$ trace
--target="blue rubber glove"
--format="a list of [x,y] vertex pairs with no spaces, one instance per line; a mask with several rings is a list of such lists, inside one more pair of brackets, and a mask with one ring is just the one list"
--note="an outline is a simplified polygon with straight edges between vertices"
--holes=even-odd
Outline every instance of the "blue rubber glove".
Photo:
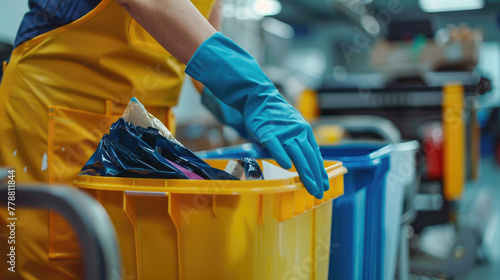
[[251,136],[246,128],[245,124],[242,117],[240,113],[233,108],[225,104],[219,100],[205,87],[201,94],[201,99],[202,103],[221,123],[229,126],[235,129],[239,134],[243,138],[247,140],[253,142],[257,141]]
[[237,110],[244,119],[245,125],[252,136],[267,148],[275,160],[285,169],[291,168],[293,162],[300,177],[309,193],[319,199],[323,198],[323,192],[329,189],[328,179],[318,145],[315,140],[310,126],[302,117],[281,95],[276,88],[263,72],[253,57],[232,41],[220,33],[216,33],[204,42],[195,53],[187,65],[185,72],[192,77],[205,85],[219,100]]

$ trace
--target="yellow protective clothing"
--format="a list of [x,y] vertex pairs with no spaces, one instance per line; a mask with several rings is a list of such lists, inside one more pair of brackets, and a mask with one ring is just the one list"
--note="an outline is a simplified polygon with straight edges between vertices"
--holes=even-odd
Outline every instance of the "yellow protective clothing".
[[[176,105],[183,81],[185,66],[168,53],[114,0],[102,0],[100,4],[80,19],[29,40],[15,48],[8,65],[4,64],[5,71],[0,87],[0,166],[8,166],[16,169],[16,184],[28,183],[71,184],[79,171],[94,151],[102,135],[108,132],[110,125],[119,117],[131,97],[137,97],[152,114],[167,124],[168,128],[174,131],[174,120],[170,108]],[[16,273],[8,272],[5,260],[0,263],[3,279],[36,279],[65,280],[82,278],[82,263],[78,245],[70,227],[60,216],[48,211],[16,209]],[[194,4],[207,19],[215,0],[192,0]],[[0,252],[7,252],[6,241],[1,239]],[[5,223],[6,213],[1,209],[1,223]],[[124,279],[133,276],[124,267]],[[2,233],[6,233],[7,226],[0,225]]]

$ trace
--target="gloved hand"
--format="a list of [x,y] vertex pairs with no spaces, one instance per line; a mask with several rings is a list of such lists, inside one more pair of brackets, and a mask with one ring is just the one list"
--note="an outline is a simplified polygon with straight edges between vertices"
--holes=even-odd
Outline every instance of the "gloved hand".
[[232,41],[220,33],[216,33],[204,42],[197,50],[187,65],[185,72],[192,77],[205,85],[219,100],[237,110],[243,118],[245,125],[252,136],[267,148],[275,160],[284,168],[288,169],[292,167],[291,162],[293,162],[301,179],[309,193],[319,199],[323,198],[323,192],[329,189],[328,179],[318,145],[315,140],[310,126],[302,117],[280,94],[276,88],[263,72],[253,57]]
[[239,134],[243,138],[249,141],[253,142],[257,142],[249,133],[246,128],[245,124],[241,115],[238,111],[231,107],[225,104],[219,100],[205,87],[202,91],[201,95],[201,99],[202,103],[221,123],[229,126],[235,129]]

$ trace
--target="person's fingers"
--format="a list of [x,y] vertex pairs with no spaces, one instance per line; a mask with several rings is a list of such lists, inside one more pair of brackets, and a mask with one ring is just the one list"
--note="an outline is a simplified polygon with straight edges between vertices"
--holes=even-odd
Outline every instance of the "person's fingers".
[[299,176],[305,187],[310,194],[315,196],[321,194],[322,197],[323,192],[319,192],[313,173],[302,150],[301,150],[299,146],[293,143],[285,147],[288,154],[292,160],[299,175]]
[[318,155],[316,151],[314,151],[314,150],[308,142],[302,143],[298,143],[298,140],[295,140],[305,155],[307,155],[307,159],[308,159],[307,163],[311,169],[318,189],[318,193],[317,195],[321,194],[321,198],[324,191],[324,183],[321,170],[323,169],[324,171],[323,165],[320,165],[318,159]]
[[322,184],[324,191],[328,191],[330,187],[328,175],[324,167],[324,161],[319,147],[312,133],[309,142],[315,152],[316,157],[320,165],[321,169],[321,178]]
[[264,143],[263,143],[271,155],[276,161],[280,166],[286,169],[290,169],[292,166],[290,159],[282,145],[277,138],[273,137],[272,138]]

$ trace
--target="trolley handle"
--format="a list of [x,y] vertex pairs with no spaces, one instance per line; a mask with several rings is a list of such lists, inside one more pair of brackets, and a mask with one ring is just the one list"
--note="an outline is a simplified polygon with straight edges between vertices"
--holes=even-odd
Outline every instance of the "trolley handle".
[[[16,203],[16,207],[37,208],[41,208],[54,210],[64,216],[66,220],[70,222],[78,236],[79,241],[84,254],[84,262],[87,268],[86,275],[86,279],[91,280],[118,280],[123,278],[121,274],[122,268],[119,246],[117,242],[117,236],[112,223],[106,211],[98,202],[88,195],[73,188],[62,186],[53,187],[45,185],[24,185],[15,187]],[[3,205],[7,203],[8,188],[2,179],[3,172],[0,172],[0,204]]]

